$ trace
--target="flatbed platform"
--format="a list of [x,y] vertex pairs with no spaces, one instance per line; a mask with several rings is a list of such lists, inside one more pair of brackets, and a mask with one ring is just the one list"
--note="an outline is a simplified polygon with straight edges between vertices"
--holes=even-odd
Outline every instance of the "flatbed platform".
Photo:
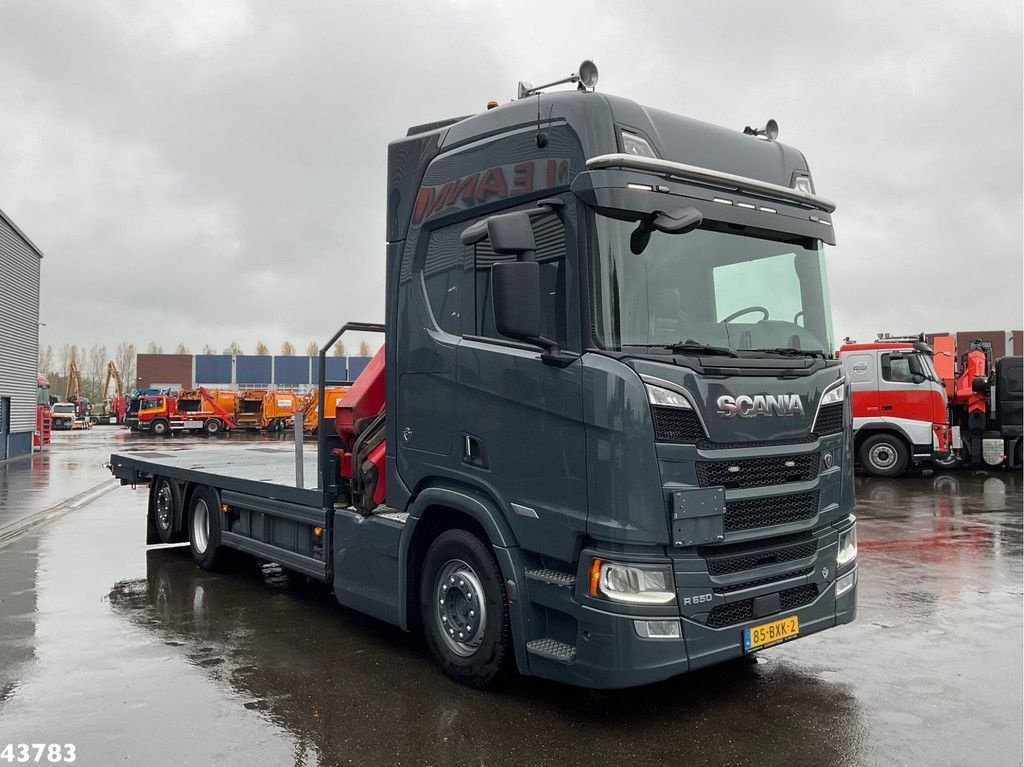
[[127,448],[111,455],[111,467],[115,476],[131,481],[136,474],[164,476],[210,485],[220,488],[321,508],[323,504],[323,494],[318,487],[317,447],[315,443],[305,443],[304,448],[304,487],[298,488],[295,482],[295,456],[293,443],[241,443],[237,442],[200,447],[193,444],[179,447],[173,444]]

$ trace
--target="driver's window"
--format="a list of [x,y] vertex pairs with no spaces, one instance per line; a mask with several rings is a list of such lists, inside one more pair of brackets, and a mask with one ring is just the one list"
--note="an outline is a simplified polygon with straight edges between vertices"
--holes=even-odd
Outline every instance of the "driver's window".
[[[799,280],[795,267],[795,257],[792,252],[779,255],[715,267],[713,273],[717,321],[721,322],[735,315],[736,322],[751,323],[769,318],[793,322],[801,321],[803,310]],[[752,310],[742,315],[735,314],[745,309]]]
[[890,354],[883,354],[881,362],[882,379],[889,382],[902,383],[914,383],[909,358],[902,356],[894,356]]

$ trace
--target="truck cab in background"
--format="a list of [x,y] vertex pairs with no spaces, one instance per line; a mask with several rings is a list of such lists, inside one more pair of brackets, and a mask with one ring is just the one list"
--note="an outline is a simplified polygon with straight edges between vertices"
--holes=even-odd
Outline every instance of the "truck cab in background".
[[1003,466],[1019,469],[1022,465],[1022,446],[1024,436],[1024,357],[1009,355],[993,362],[991,345],[981,340],[973,342],[961,358],[959,372],[953,385],[950,420],[957,434],[961,461],[969,465]]
[[953,461],[953,434],[949,426],[948,403],[946,389],[935,368],[932,348],[920,340],[892,341],[886,339],[871,343],[847,343],[840,347],[838,354],[851,385],[855,454],[862,468],[871,475],[886,477],[900,476],[917,463],[948,465]]

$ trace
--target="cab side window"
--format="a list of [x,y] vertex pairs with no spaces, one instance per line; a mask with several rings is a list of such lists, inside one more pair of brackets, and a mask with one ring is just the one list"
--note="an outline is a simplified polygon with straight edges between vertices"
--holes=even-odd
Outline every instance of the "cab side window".
[[[540,268],[540,283],[541,335],[554,340],[563,346],[567,343],[566,316],[566,267],[565,260],[566,238],[565,226],[556,214],[535,216],[532,221],[536,247],[535,258]],[[515,256],[495,254],[486,239],[476,245],[473,252],[473,264],[475,295],[475,335],[499,339],[504,338],[495,328],[493,300],[491,288],[491,266],[497,263],[516,261]]]
[[890,382],[903,383],[914,383],[909,358],[901,355],[897,356],[890,354],[883,354],[881,360],[881,371],[883,380]]
[[431,311],[438,326],[446,332],[458,335],[462,333],[461,318],[461,298],[459,288],[465,248],[460,239],[461,231],[465,228],[465,224],[441,228],[431,233],[423,263],[422,276]]

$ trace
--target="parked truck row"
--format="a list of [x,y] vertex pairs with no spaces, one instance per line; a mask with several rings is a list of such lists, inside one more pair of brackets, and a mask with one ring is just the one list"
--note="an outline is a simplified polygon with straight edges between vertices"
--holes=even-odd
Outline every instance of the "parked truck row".
[[[332,585],[338,602],[423,635],[443,671],[470,686],[488,684],[502,668],[593,688],[643,685],[851,622],[856,614],[857,559],[849,382],[832,340],[825,246],[835,243],[831,202],[817,195],[804,155],[776,141],[777,128],[730,130],[595,92],[596,68],[587,61],[571,79],[577,91],[546,93],[521,83],[519,98],[476,114],[415,126],[388,146],[385,323],[348,323],[321,348],[315,469],[293,479],[289,450],[236,445],[175,453],[138,451],[110,456],[112,472],[126,484],[149,486],[150,541],[188,541],[194,562],[206,570],[223,565],[225,548],[239,550]],[[331,411],[324,357],[346,331],[383,331],[384,346]]]
[[[317,424],[315,419],[319,393],[316,389],[304,394],[286,390],[224,390],[199,387],[175,392],[141,392],[130,401],[125,424],[132,430],[162,435],[177,432],[202,432],[212,435],[228,430],[265,431],[278,431],[293,427],[295,417],[301,419],[304,432],[315,433]],[[334,407],[347,390],[346,385],[328,387],[326,395],[330,409]]]

